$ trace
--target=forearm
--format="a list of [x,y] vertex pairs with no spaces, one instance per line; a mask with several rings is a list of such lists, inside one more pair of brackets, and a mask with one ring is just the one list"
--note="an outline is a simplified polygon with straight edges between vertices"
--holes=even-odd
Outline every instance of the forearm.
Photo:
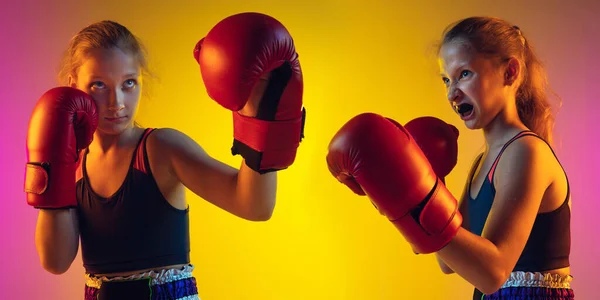
[[238,173],[236,183],[236,197],[239,202],[245,209],[247,213],[247,219],[258,221],[265,221],[271,218],[276,202],[277,180],[277,172],[272,172],[261,174],[251,169],[243,161]]
[[79,232],[77,226],[76,209],[54,210],[39,210],[35,235],[35,241],[40,261],[44,269],[54,274],[60,274],[66,272],[75,258],[77,254],[79,243]]
[[436,253],[439,258],[453,271],[484,293],[492,293],[499,289],[506,279],[508,275],[499,250],[491,241],[470,232],[463,228],[460,228],[457,234],[451,242],[445,247]]

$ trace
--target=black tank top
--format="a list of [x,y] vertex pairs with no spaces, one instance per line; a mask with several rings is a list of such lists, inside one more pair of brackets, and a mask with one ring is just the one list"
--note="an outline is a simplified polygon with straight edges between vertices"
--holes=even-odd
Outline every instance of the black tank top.
[[181,210],[171,206],[163,196],[151,172],[146,149],[146,139],[153,129],[146,129],[136,147],[125,179],[120,188],[109,198],[100,197],[91,189],[86,170],[87,149],[83,153],[83,163],[77,168],[77,189],[78,213],[83,263],[87,273],[93,274],[123,272],[189,263],[190,242],[189,237],[189,209]]
[[[569,261],[571,240],[570,231],[570,218],[571,214],[569,205],[570,193],[569,183],[567,178],[567,192],[564,201],[561,206],[550,212],[537,214],[533,227],[524,249],[515,266],[513,271],[538,272],[566,267],[570,265]],[[470,191],[473,177],[475,172],[473,172],[468,184],[468,207],[469,229],[473,234],[481,235],[494,200],[496,190],[493,182],[493,178],[497,164],[504,150],[514,141],[524,136],[535,136],[547,143],[557,160],[556,155],[548,143],[531,131],[522,131],[505,144],[496,158],[486,177],[476,198],[472,198]],[[475,288],[473,299],[481,299],[482,293]],[[477,159],[473,167],[474,171],[483,157],[483,152]]]

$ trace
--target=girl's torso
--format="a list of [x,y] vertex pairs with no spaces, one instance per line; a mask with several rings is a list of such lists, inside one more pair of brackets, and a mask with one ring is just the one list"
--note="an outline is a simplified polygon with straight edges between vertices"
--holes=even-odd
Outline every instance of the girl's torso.
[[84,264],[89,273],[105,276],[124,276],[151,270],[161,270],[167,268],[179,268],[189,264],[189,225],[187,204],[185,198],[185,189],[169,169],[169,162],[162,153],[157,141],[152,138],[152,129],[134,128],[133,141],[124,143],[123,147],[105,155],[84,152],[83,162],[78,170],[78,193],[80,226]]

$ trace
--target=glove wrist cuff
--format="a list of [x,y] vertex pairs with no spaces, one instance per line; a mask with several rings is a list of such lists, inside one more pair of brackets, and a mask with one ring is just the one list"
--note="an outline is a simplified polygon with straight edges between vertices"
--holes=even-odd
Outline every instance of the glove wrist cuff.
[[27,194],[27,200],[28,204],[37,208],[60,208],[77,207],[77,202],[75,192],[75,176],[77,163],[73,163],[63,164],[59,163],[35,162],[28,162],[26,166],[24,186],[24,190]]
[[305,113],[304,108],[302,116],[295,119],[282,121],[267,121],[245,116],[233,111],[234,141],[231,154],[235,155],[239,154],[246,159],[246,164],[255,171],[263,173],[284,169],[291,165],[295,159],[296,153],[303,136]]

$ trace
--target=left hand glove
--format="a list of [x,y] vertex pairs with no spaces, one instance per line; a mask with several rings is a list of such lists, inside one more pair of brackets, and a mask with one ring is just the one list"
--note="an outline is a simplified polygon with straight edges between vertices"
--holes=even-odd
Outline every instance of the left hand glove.
[[445,178],[453,169],[457,165],[458,149],[458,142],[459,132],[456,127],[437,118],[428,116],[413,119],[404,126],[409,132],[424,153],[438,177],[445,183]]
[[451,241],[460,228],[463,220],[458,208],[458,203],[435,173],[426,157],[406,128],[392,119],[373,113],[363,113],[351,119],[339,129],[330,142],[326,159],[329,170],[334,177],[357,194],[368,196],[377,209],[391,221],[412,247],[413,252],[425,254],[439,251]]
[[302,106],[303,83],[302,72],[292,37],[285,27],[276,19],[260,13],[241,13],[226,18],[213,27],[206,36],[198,42],[194,50],[194,56],[200,67],[201,73],[208,95],[223,107],[233,111],[234,129],[233,155],[241,154],[249,168],[261,173],[265,173],[288,168],[294,162],[298,147],[302,139],[305,119],[305,110]]

